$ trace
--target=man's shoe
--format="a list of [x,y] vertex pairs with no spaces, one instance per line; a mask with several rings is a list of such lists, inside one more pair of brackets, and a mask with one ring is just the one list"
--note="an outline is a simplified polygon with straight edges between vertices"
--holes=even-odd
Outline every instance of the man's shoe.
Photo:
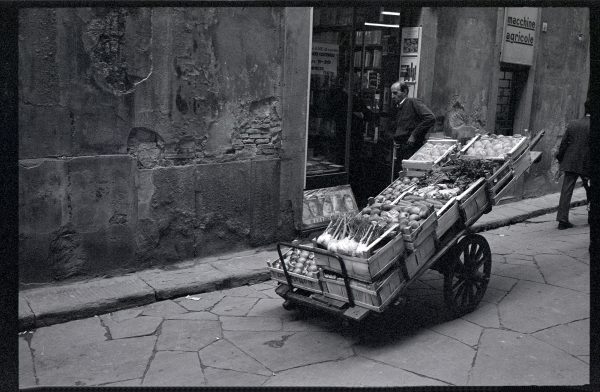
[[572,226],[574,225],[569,222],[559,222],[558,226],[558,230],[562,230],[570,228],[574,227]]

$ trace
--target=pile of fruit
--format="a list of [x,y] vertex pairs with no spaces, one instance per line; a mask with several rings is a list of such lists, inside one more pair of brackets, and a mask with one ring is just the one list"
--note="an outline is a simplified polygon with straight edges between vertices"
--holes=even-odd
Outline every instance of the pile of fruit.
[[404,177],[405,178],[400,178],[395,181],[382,191],[379,195],[372,199],[376,202],[383,203],[387,201],[391,202],[398,198],[401,194],[407,190],[412,186],[418,181],[417,177],[410,178]]
[[439,158],[443,156],[454,144],[440,143],[435,143],[427,142],[413,155],[410,158],[410,160],[425,161],[434,161]]
[[[284,260],[287,271],[300,275],[303,275],[308,277],[315,278],[319,272],[319,268],[316,264],[314,253],[304,250],[295,248],[290,252],[286,253],[284,256]],[[279,259],[272,263],[271,268],[282,269],[281,262]]]
[[491,135],[486,135],[482,136],[471,145],[466,152],[467,157],[468,156],[485,159],[497,158],[498,159],[505,159],[507,153],[511,151],[523,138],[519,135],[510,136],[498,135],[493,134]]
[[420,221],[424,220],[434,211],[434,207],[433,203],[428,202],[421,198],[406,196],[403,200],[399,200],[395,206],[389,202],[380,203],[375,202],[364,208],[361,212],[363,218],[372,221],[378,221],[383,220],[391,224],[397,224],[403,233],[409,233],[417,229],[420,225]]

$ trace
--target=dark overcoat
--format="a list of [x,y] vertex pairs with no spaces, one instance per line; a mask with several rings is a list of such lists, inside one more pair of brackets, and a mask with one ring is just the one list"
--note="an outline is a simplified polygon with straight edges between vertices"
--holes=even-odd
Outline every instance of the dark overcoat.
[[590,139],[589,135],[590,127],[590,116],[572,121],[568,125],[565,133],[560,144],[558,152],[556,156],[560,164],[560,170],[563,171],[573,172],[586,177],[590,176]]

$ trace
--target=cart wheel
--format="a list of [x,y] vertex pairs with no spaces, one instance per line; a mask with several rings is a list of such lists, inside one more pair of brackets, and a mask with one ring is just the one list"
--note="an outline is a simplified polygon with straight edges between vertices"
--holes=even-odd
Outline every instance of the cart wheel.
[[487,288],[491,272],[491,253],[489,245],[486,239],[480,235],[471,234],[466,236],[455,245],[452,250],[453,254],[448,259],[449,264],[444,274],[444,297],[446,304],[455,315],[459,317],[474,310],[477,306],[483,297]]
[[290,301],[289,300],[285,300],[282,305],[284,309],[290,311],[296,308],[296,305]]

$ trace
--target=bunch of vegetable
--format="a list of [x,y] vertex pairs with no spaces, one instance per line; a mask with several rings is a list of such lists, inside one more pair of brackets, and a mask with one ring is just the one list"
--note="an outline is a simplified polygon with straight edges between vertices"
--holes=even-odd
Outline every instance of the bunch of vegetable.
[[470,146],[466,151],[466,155],[484,159],[496,158],[497,159],[504,159],[507,153],[524,139],[524,138],[519,135],[511,136],[498,135],[493,134],[489,135],[483,135]]
[[340,216],[333,220],[327,228],[316,240],[317,245],[332,252],[346,255],[364,257],[368,252],[368,248],[371,243],[381,236],[384,230],[388,228],[388,222],[384,219],[372,221],[359,215],[353,216],[347,214]]
[[458,157],[452,157],[444,171],[446,178],[448,179],[446,183],[452,183],[452,187],[458,187],[463,191],[471,185],[475,181],[482,177],[488,178],[494,174],[496,170],[502,166],[502,162],[499,162],[487,160],[473,160],[461,159]]

